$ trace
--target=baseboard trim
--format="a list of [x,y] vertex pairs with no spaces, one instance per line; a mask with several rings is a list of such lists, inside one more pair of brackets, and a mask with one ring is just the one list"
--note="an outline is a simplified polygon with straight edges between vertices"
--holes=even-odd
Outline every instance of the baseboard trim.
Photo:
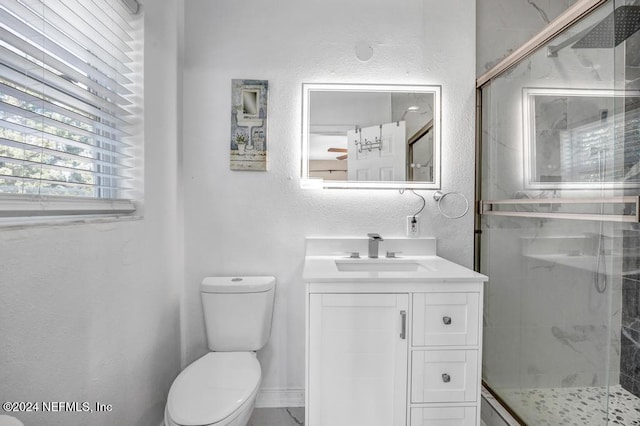
[[304,407],[305,397],[304,389],[300,388],[265,388],[260,389],[256,397],[256,408],[271,408],[294,407]]

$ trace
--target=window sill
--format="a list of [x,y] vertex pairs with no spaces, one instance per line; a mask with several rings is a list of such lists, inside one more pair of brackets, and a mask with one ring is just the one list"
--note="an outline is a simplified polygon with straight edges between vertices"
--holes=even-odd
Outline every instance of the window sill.
[[132,201],[124,199],[103,199],[72,197],[31,195],[0,194],[0,229],[18,229],[37,226],[50,226],[71,225],[141,219],[141,215],[135,215],[136,208]]
[[64,216],[40,216],[18,217],[8,217],[0,218],[0,230],[4,231],[9,230],[17,230],[38,227],[48,227],[71,226],[95,224],[121,222],[125,222],[142,220],[144,217],[140,215],[68,215]]

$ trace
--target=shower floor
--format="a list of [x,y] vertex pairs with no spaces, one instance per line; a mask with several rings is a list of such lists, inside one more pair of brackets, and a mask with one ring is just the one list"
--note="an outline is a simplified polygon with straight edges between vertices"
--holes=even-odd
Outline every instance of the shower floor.
[[[591,426],[602,426],[607,415],[605,397],[607,388],[599,387],[585,387],[583,388],[555,388],[512,391],[504,395],[509,404],[517,408],[516,412],[531,425],[541,425],[556,426],[560,425]],[[619,385],[609,387],[610,400],[607,425],[640,426],[640,399],[624,389]]]

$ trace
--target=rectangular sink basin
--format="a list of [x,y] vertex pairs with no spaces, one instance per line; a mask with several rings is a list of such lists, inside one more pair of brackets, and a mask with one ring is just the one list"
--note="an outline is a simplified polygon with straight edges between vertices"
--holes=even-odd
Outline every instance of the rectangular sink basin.
[[377,260],[364,259],[360,260],[354,259],[345,259],[341,260],[334,260],[338,271],[345,272],[416,272],[421,265],[413,260],[391,259],[387,260],[383,259]]

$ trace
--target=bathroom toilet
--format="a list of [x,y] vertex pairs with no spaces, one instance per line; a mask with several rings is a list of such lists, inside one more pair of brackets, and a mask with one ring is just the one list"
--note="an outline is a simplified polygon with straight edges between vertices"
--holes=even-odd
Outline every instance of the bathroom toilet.
[[183,370],[174,381],[170,389],[165,410],[165,426],[246,426],[255,405],[255,400],[261,381],[261,368],[255,353],[265,345],[270,335],[275,289],[275,277],[206,277],[200,287],[208,345],[210,352],[195,361]]

